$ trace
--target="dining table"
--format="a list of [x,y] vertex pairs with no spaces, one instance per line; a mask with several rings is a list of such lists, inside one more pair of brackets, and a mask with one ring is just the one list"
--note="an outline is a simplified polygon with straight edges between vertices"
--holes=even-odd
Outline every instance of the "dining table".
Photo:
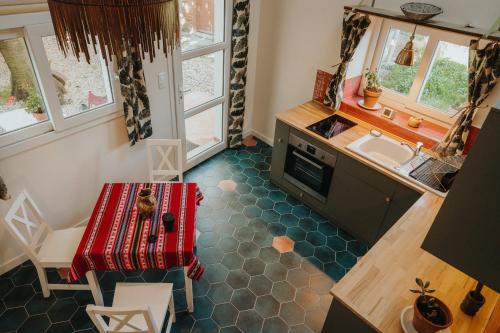
[[[79,281],[87,272],[104,271],[125,271],[154,269],[161,270],[183,266],[188,312],[194,312],[192,280],[200,280],[205,270],[195,253],[196,231],[196,210],[203,198],[197,183],[160,182],[158,183],[108,183],[104,184],[72,262],[69,277],[70,282]],[[137,206],[138,195],[144,188],[149,188],[156,199],[156,206],[151,216],[142,215]],[[162,221],[163,214],[173,214],[174,220],[173,228],[167,228]],[[98,287],[98,295],[94,295],[96,305],[104,305],[101,291]]]

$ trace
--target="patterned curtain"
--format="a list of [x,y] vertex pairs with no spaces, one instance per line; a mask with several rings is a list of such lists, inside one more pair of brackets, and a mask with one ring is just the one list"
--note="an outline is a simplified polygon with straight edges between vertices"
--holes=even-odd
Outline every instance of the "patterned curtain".
[[0,177],[0,199],[5,200],[6,200],[10,199],[10,195],[8,194],[8,190],[6,185],[3,180],[1,176]]
[[151,116],[149,100],[146,89],[145,80],[140,54],[135,49],[131,48],[124,55],[119,71],[120,84],[121,88],[121,93],[124,99],[123,106],[129,141],[131,146],[135,145],[138,141],[148,138],[152,135],[152,131]]
[[479,40],[472,40],[470,44],[469,53],[468,105],[464,107],[454,126],[449,131],[443,142],[441,142],[437,149],[438,153],[443,157],[447,156],[462,155],[473,119],[478,108],[488,96],[495,86],[500,75],[500,44],[493,42],[487,44],[485,48],[479,50]]
[[245,91],[247,75],[248,49],[249,20],[250,12],[250,0],[234,0],[233,5],[232,30],[232,54],[231,65],[230,88],[230,99],[228,139],[230,148],[241,146],[245,106]]
[[331,80],[323,103],[328,106],[337,109],[340,105],[343,95],[344,82],[346,75],[348,63],[350,62],[361,39],[371,22],[368,16],[348,10],[344,11],[342,39],[341,44],[341,62]]

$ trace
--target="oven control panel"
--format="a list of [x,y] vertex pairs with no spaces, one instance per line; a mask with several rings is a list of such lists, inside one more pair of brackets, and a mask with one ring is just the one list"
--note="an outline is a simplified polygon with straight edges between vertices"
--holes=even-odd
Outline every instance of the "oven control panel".
[[289,139],[289,144],[308,154],[318,160],[330,166],[335,166],[336,159],[336,155],[335,155],[315,146],[307,141],[293,134],[290,134]]

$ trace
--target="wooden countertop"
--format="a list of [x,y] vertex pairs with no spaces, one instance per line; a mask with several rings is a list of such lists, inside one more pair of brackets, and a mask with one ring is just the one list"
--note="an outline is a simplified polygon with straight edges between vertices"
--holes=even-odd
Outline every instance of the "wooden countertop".
[[388,170],[370,161],[347,149],[346,146],[369,133],[371,129],[377,129],[385,135],[393,138],[399,141],[404,141],[414,145],[413,143],[391,134],[363,121],[338,110],[336,114],[340,115],[357,123],[358,125],[353,127],[330,139],[327,139],[313,132],[306,129],[306,127],[315,123],[329,116],[333,115],[334,112],[330,109],[315,101],[311,101],[276,115],[277,119],[300,131],[307,133],[308,135],[325,144],[330,146],[348,156],[359,161],[364,164],[409,187],[421,193],[425,193],[425,189],[410,181],[394,172]]
[[407,212],[370,250],[331,291],[333,295],[372,326],[381,332],[403,333],[400,324],[400,313],[403,308],[413,303],[415,296],[408,289],[415,287],[415,277],[420,277],[424,280],[431,281],[431,287],[437,290],[435,296],[441,299],[448,305],[454,316],[454,323],[451,328],[453,333],[475,333],[484,331],[498,299],[498,294],[486,287],[483,291],[483,295],[487,298],[487,302],[474,318],[464,315],[459,308],[461,302],[466,293],[475,286],[475,281],[466,275],[420,248],[420,247],[442,204],[444,199],[427,191]]
[[461,313],[459,306],[465,294],[475,286],[475,281],[466,275],[420,248],[420,247],[442,204],[445,199],[424,190],[394,173],[366,160],[345,148],[348,144],[366,134],[374,127],[339,111],[338,114],[355,121],[358,125],[328,140],[304,128],[332,114],[331,110],[315,102],[309,102],[277,115],[278,119],[299,130],[304,132],[321,141],[400,182],[420,191],[423,195],[391,229],[375,244],[331,291],[336,298],[376,330],[386,333],[403,333],[400,323],[400,313],[403,308],[412,304],[416,296],[408,290],[415,287],[415,276],[431,282],[431,286],[438,291],[434,294],[449,306],[454,316],[454,322],[451,328],[453,333],[469,333],[484,332],[488,325],[488,333],[495,332],[500,323],[493,322],[499,317],[492,314],[499,299],[499,295],[488,288],[483,289],[483,294],[486,298],[486,303],[476,316],[472,318]]

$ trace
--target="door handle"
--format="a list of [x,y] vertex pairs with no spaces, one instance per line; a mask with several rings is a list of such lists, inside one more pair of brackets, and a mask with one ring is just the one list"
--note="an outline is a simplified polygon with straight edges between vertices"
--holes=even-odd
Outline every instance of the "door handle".
[[312,165],[318,169],[322,170],[323,168],[324,167],[314,162],[300,154],[295,151],[293,151],[293,155]]

